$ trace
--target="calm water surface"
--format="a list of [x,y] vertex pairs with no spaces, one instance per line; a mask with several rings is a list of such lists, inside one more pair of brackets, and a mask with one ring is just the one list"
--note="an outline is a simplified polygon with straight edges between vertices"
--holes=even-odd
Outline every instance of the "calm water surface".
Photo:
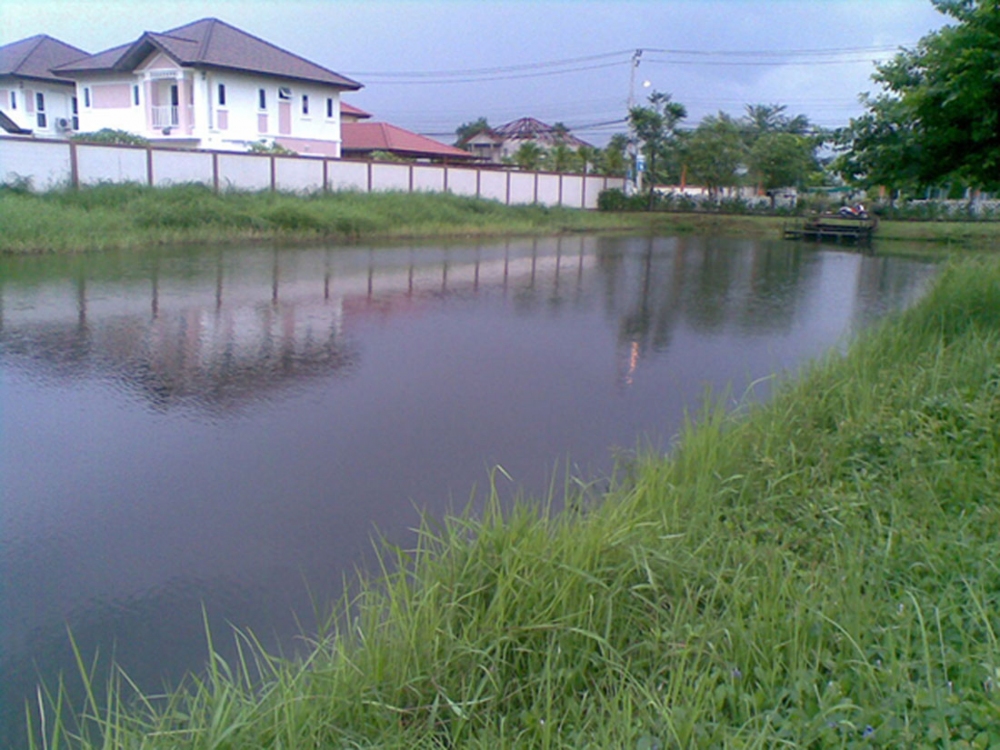
[[566,467],[589,477],[610,470],[615,450],[633,450],[641,440],[664,449],[688,408],[696,408],[707,387],[741,393],[751,381],[815,357],[885,313],[913,301],[935,270],[932,264],[785,243],[703,238],[598,238],[590,236],[467,246],[386,248],[185,250],[155,254],[0,260],[0,689],[8,737],[38,676],[72,669],[67,625],[86,654],[112,654],[150,689],[200,666],[204,657],[202,604],[220,637],[230,624],[252,628],[265,642],[289,648],[294,634],[313,625],[309,591],[321,601],[338,592],[342,576],[369,557],[374,529],[404,544],[421,508],[435,515],[464,506],[495,464],[535,494]]

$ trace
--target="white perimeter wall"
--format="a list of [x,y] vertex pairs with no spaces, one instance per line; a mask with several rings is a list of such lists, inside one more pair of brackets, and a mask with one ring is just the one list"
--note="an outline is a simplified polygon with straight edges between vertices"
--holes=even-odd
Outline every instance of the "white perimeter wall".
[[0,180],[8,182],[21,177],[29,178],[35,190],[45,190],[65,185],[105,182],[134,182],[161,185],[196,182],[225,189],[254,190],[274,189],[310,193],[324,188],[324,165],[327,189],[366,191],[444,191],[514,204],[534,203],[596,209],[599,192],[607,188],[623,188],[623,179],[579,175],[523,172],[461,166],[350,161],[302,157],[101,145],[14,137],[0,137]]

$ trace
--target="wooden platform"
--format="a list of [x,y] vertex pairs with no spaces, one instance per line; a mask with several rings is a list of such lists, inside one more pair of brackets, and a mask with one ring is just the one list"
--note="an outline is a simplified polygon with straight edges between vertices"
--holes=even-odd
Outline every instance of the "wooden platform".
[[869,244],[877,227],[877,218],[850,218],[833,215],[823,215],[806,221],[796,227],[785,228],[782,235],[785,239],[856,244]]

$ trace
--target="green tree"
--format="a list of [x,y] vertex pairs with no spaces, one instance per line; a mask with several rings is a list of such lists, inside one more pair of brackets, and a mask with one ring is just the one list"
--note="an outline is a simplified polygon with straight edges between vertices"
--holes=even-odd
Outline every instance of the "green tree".
[[746,114],[743,119],[748,133],[753,141],[762,134],[778,132],[804,136],[812,126],[807,117],[801,114],[790,119],[786,114],[787,106],[776,104],[747,104],[745,108]]
[[534,171],[540,169],[545,158],[546,154],[544,149],[534,141],[523,141],[513,155],[513,161],[520,169]]
[[706,116],[685,143],[685,158],[692,180],[699,182],[708,188],[713,198],[718,198],[721,189],[737,185],[739,181],[739,169],[745,165],[747,150],[742,135],[742,130],[739,123],[727,114],[720,112],[717,116]]
[[675,145],[675,138],[678,125],[687,115],[686,109],[682,104],[671,101],[671,94],[655,91],[649,97],[650,106],[640,106],[632,107],[629,112],[629,122],[639,142],[646,161],[646,172],[648,176],[649,200],[648,205],[651,209],[654,199],[654,185],[665,176],[663,168],[668,163],[670,148]]
[[571,172],[579,169],[580,160],[576,152],[572,149],[563,141],[559,140],[552,148],[547,150],[544,160],[544,165],[552,171],[559,172]]
[[932,0],[933,5],[956,22],[922,38],[914,50],[904,50],[888,63],[877,66],[873,79],[884,87],[884,95],[866,99],[868,113],[852,123],[842,137],[853,153],[841,162],[850,170],[870,170],[857,176],[870,184],[877,175],[887,175],[886,183],[932,185],[949,180],[959,180],[972,187],[1000,188],[1000,4],[994,0]]
[[577,149],[578,165],[584,173],[590,173],[599,172],[601,168],[603,155],[601,150],[589,145],[582,145]]
[[622,133],[613,134],[604,150],[603,148],[600,168],[602,173],[611,176],[625,176],[628,168],[627,158],[628,136]]
[[472,138],[484,132],[488,133],[492,130],[488,122],[486,117],[480,117],[473,121],[461,124],[456,130],[457,139],[455,145],[461,148],[467,148],[467,142]]
[[818,164],[814,156],[815,150],[814,142],[810,138],[788,132],[773,131],[764,133],[758,137],[750,148],[747,157],[747,164],[751,177],[769,194],[772,210],[775,205],[775,189],[783,187],[802,187],[810,175],[818,170]]
[[862,97],[868,111],[860,117],[852,119],[848,127],[835,132],[833,142],[835,147],[842,152],[833,160],[832,169],[850,184],[868,189],[878,186],[887,187],[892,195],[914,191],[920,185],[920,146],[916,131],[916,124],[909,106],[899,98],[883,95],[876,98]]

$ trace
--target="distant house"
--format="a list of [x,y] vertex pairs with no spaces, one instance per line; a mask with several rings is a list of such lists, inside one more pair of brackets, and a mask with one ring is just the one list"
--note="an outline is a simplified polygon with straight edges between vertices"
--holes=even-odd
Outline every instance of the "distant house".
[[107,128],[125,130],[144,137],[158,145],[243,151],[254,142],[274,143],[306,155],[340,156],[341,138],[341,92],[361,89],[361,84],[249,34],[215,18],[207,18],[161,33],[145,32],[136,41],[54,67],[54,75],[75,80],[81,131],[89,132]]
[[472,162],[478,159],[475,155],[385,122],[347,122],[345,114],[345,121],[342,125],[343,141],[342,156],[369,157],[378,152],[387,153],[400,158],[424,161]]
[[463,141],[459,144],[477,157],[495,163],[500,163],[506,158],[511,158],[523,142],[533,142],[546,149],[551,149],[561,142],[575,152],[579,147],[592,145],[572,135],[569,131],[529,117],[525,117],[477,134]]
[[341,120],[343,124],[357,122],[371,118],[371,114],[346,102],[341,101],[340,106]]
[[51,72],[53,68],[87,56],[87,52],[45,35],[37,35],[0,47],[0,128],[6,134],[35,135],[45,137],[64,137],[78,128],[76,89],[74,81]]

